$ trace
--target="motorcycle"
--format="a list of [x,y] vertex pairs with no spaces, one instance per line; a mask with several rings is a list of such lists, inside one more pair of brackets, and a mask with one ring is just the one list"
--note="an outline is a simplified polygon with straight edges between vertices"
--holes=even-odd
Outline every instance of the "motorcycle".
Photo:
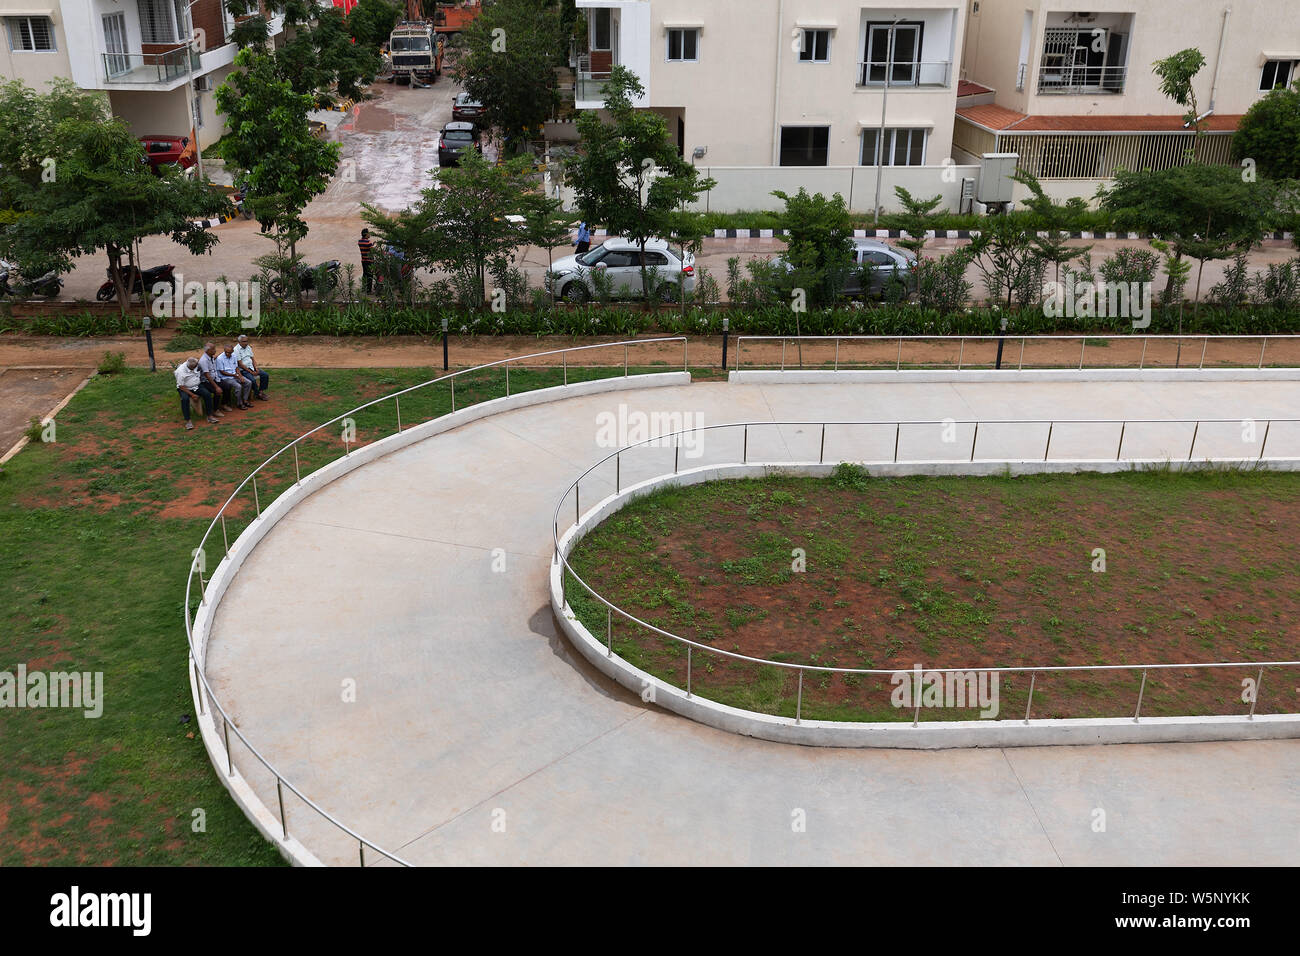
[[[338,287],[341,264],[339,260],[331,260],[313,267],[303,263],[298,268],[298,287],[300,291],[316,291],[322,295],[327,295]],[[284,299],[291,291],[281,276],[274,276],[269,283],[269,292],[275,298]],[[318,288],[316,284],[317,273],[324,269],[323,288]]]
[[21,281],[15,265],[0,259],[0,297],[17,296],[42,296],[48,298],[58,297],[64,283],[55,272],[51,271],[32,281]]
[[[128,296],[137,295],[143,297],[145,288],[154,295],[155,286],[161,283],[172,287],[173,298],[180,293],[174,274],[174,265],[166,264],[141,271],[136,268],[133,282],[128,282],[126,269],[121,267],[118,271],[127,290]],[[95,300],[102,302],[112,301],[117,293],[113,278],[112,268],[106,270],[109,279],[98,288]]]
[[389,279],[396,278],[396,291],[399,295],[408,288],[410,278],[413,272],[413,267],[406,258],[404,253],[396,246],[388,245],[383,248],[384,255],[378,263],[374,278],[374,293],[378,296],[382,296],[386,290]]

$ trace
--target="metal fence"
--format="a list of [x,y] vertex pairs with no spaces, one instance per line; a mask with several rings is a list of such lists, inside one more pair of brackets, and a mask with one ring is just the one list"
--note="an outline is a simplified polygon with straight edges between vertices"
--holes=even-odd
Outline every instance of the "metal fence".
[[[561,355],[562,383],[568,385],[569,357],[599,349],[623,349],[623,377],[632,375],[628,356],[631,347],[680,342],[683,348],[682,369],[687,367],[687,339],[683,336],[623,341],[553,350],[518,356],[452,372],[357,406],[320,425],[279,449],[239,483],[220,508],[205,532],[191,562],[185,590],[185,620],[191,678],[200,717],[210,712],[221,736],[227,779],[236,776],[230,740],[231,733],[275,780],[279,822],[283,839],[289,839],[289,827],[284,801],[286,789],[357,844],[358,864],[364,867],[368,850],[400,866],[411,864],[353,830],[308,797],[266,758],[231,718],[227,707],[219,700],[200,662],[206,660],[206,643],[201,649],[195,646],[194,624],[191,612],[192,590],[197,581],[201,607],[207,604],[202,555],[219,526],[224,550],[222,563],[229,557],[230,547],[226,520],[227,510],[245,488],[251,491],[256,516],[262,516],[257,476],[284,455],[292,453],[296,486],[302,481],[298,450],[303,441],[365,410],[392,402],[394,417],[394,436],[414,426],[409,421],[403,426],[400,403],[402,397],[437,387],[448,387],[452,411],[456,410],[455,386],[457,379],[498,368],[503,370],[506,396],[511,395],[510,366]],[[342,458],[352,453],[352,446],[345,440]]]
[[[958,370],[994,367],[999,357],[985,354],[977,359],[977,346],[986,352],[997,348],[1003,369],[1095,369],[1171,367],[1153,364],[1159,354],[1173,353],[1173,368],[1206,368],[1207,359],[1214,368],[1263,369],[1272,344],[1274,360],[1290,363],[1269,368],[1300,369],[1300,335],[1030,335],[993,335],[908,336],[841,335],[837,336],[737,336],[737,370],[768,368],[850,369],[954,368]],[[1050,361],[1036,360],[1031,350],[1026,364],[1027,346],[1051,346],[1057,353],[1077,347],[1077,361],[1054,356]],[[758,364],[755,357],[765,343],[774,360],[776,343],[780,345],[779,359]],[[954,354],[940,362],[923,352],[933,353],[936,346]],[[823,356],[814,364],[806,363],[803,348],[825,350],[811,354]],[[1106,362],[1095,360],[1099,356],[1113,358]]]
[[[804,672],[862,677],[913,673],[894,669],[833,667],[754,657],[695,641],[659,627],[628,612],[599,593],[574,570],[561,543],[561,512],[566,513],[570,496],[573,502],[573,523],[565,519],[564,532],[582,523],[582,482],[610,485],[609,466],[612,462],[615,495],[623,490],[624,456],[667,447],[673,449],[673,471],[656,470],[654,478],[680,473],[682,437],[727,431],[740,432],[740,457],[723,460],[714,464],[759,464],[775,466],[813,463],[811,457],[756,461],[750,458],[750,430],[769,428],[796,428],[820,430],[817,463],[825,463],[827,429],[874,427],[894,430],[893,455],[874,459],[865,457],[831,459],[871,465],[898,461],[899,438],[904,427],[945,428],[954,425],[974,425],[969,462],[974,460],[980,425],[1048,426],[1043,461],[1049,461],[1053,428],[1059,425],[1118,426],[1115,461],[1123,461],[1124,436],[1131,424],[1194,425],[1190,460],[1203,425],[1222,424],[1240,425],[1240,420],[1166,420],[978,421],[956,422],[950,419],[939,421],[742,422],[698,427],[649,438],[616,450],[582,472],[558,500],[553,516],[553,558],[560,564],[561,605],[572,614],[568,599],[570,581],[606,609],[605,638],[607,656],[613,657],[613,618],[673,642],[686,649],[685,693],[691,697],[696,653],[797,672],[795,721],[802,721]],[[1128,672],[1143,675],[1131,719],[1139,722],[1148,672],[1167,670],[1248,669],[1256,671],[1255,693],[1246,716],[1253,720],[1265,667],[1300,667],[1300,661],[1250,661],[1246,662],[1181,663],[924,668],[923,674],[1025,674],[1031,677],[1024,722],[1030,722],[1034,691],[1039,674],[1062,672]],[[1275,460],[1264,455],[1269,422],[1256,461]],[[919,699],[911,725],[920,723]],[[1275,423],[1299,424],[1299,419],[1285,419]]]

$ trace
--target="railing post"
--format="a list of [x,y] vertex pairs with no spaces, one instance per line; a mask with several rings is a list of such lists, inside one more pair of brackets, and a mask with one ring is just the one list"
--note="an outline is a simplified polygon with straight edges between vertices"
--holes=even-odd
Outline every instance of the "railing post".
[[1264,356],[1268,340],[1267,336],[1265,336],[1262,343],[1258,368],[1262,369],[1264,360]]
[[1199,419],[1194,428],[1194,432],[1191,444],[1189,448],[1188,459],[1189,463],[1192,459],[1192,455],[1199,430]]
[[796,723],[801,723],[802,692],[803,684],[803,669],[801,666],[798,671],[798,686],[796,712]]
[[1144,668],[1135,715],[1133,719],[1135,723],[1139,721],[1140,710],[1147,678],[1147,670]]
[[689,340],[685,337],[683,337],[683,371],[689,371],[688,358]]
[[257,487],[256,474],[253,475],[252,485],[255,498],[255,505],[257,516],[260,517],[260,500]]
[[201,599],[201,604],[205,604],[206,600],[205,583],[204,585],[202,570],[198,570],[197,573],[200,585]]
[[1079,363],[1079,370],[1082,370],[1083,366],[1084,358],[1084,354],[1086,347],[1086,336],[1081,339],[1081,349]]
[[1208,345],[1208,335],[1203,340],[1203,348],[1198,369],[1203,369],[1206,352]]
[[896,433],[894,447],[894,455],[893,457],[894,463],[898,463],[898,454],[901,429],[901,422],[896,423]]
[[1145,355],[1149,341],[1149,336],[1143,336],[1143,346],[1140,358],[1139,367],[1140,370],[1144,368],[1144,363]]
[[902,335],[900,336],[898,342],[896,365],[896,371],[901,371],[901,353],[903,341]]
[[359,838],[359,851],[360,867],[364,868],[365,864],[364,857],[364,844]]
[[821,440],[819,454],[819,464],[824,463],[824,452],[826,432],[826,424],[822,423]]
[[1122,447],[1125,435],[1126,426],[1126,422],[1122,422],[1121,431],[1117,450],[1116,461],[1120,460],[1122,451]]
[[744,426],[743,440],[742,463],[747,463],[747,446],[748,426]]
[[1031,673],[1031,683],[1027,703],[1024,722],[1027,725],[1030,721],[1030,716],[1032,705],[1032,701],[1036,680],[1036,670]]
[[834,370],[838,372],[838,360],[840,344],[840,340],[838,335],[835,340],[835,347]]
[[692,655],[693,649],[692,645],[687,644],[688,653],[687,666],[686,694],[689,699],[692,692],[692,669],[693,657]]
[[294,454],[295,468],[296,483],[301,484],[299,461],[297,444],[295,443],[293,447]]
[[1261,445],[1261,451],[1259,456],[1259,460],[1263,459],[1269,432],[1271,425],[1271,420],[1266,424],[1266,428]]
[[1261,667],[1258,672],[1254,695],[1252,697],[1248,719],[1253,720],[1255,710],[1260,688],[1262,684],[1262,678],[1263,668]]
[[287,822],[287,818],[285,813],[282,788],[282,779],[277,775],[276,779],[278,800],[280,813],[280,818],[282,825],[282,833],[283,839],[288,840]]
[[616,455],[616,494],[621,493],[621,449]]
[[229,742],[229,722],[223,713],[222,717],[224,745],[227,753],[228,773],[228,777],[233,775],[233,758]]
[[[399,435],[402,431],[402,428],[400,414],[400,397],[395,397],[394,401],[395,405],[397,425],[397,432]],[[507,394],[508,392],[508,382],[507,384]]]
[[505,384],[506,396],[509,397],[510,395],[509,362],[505,362]]
[[624,372],[625,378],[629,376],[628,353],[628,347],[625,343],[624,348]]
[[974,430],[971,449],[970,460],[972,462],[974,461],[976,445],[978,434],[978,428],[979,424],[977,420],[974,426]]
[[1026,340],[1023,335],[1021,338],[1021,344],[1018,365],[1018,370],[1023,370],[1023,360]]
[[612,610],[607,606],[607,657],[612,657]]
[[957,369],[959,372],[962,368],[964,353],[964,348],[965,336],[962,336],[960,340],[959,349],[959,357]]
[[562,353],[563,372],[563,384],[567,387],[567,352]]
[[580,524],[580,508],[579,487],[576,483],[574,488],[575,496],[575,525]]
[[197,661],[192,660],[192,666],[197,694],[196,693],[198,708],[198,712],[201,717],[204,713],[203,692],[203,686],[198,672]]
[[785,338],[782,338],[782,345],[781,371],[784,371],[785,365],[786,347],[787,343]]
[[679,469],[680,441],[680,436],[678,436],[674,448],[674,474],[677,474]]
[[223,541],[225,548],[225,554],[229,556],[229,548],[225,514],[223,509],[221,517],[223,536]]

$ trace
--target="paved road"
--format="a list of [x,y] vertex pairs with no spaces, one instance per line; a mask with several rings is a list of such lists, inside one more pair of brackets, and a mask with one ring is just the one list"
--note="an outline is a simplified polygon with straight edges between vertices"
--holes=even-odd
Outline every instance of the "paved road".
[[[1300,396],[1292,383],[742,386],[718,383],[575,398],[494,416],[412,446],[353,472],[302,503],[255,549],[218,608],[207,668],[238,723],[304,792],[376,842],[418,863],[592,864],[777,863],[1216,864],[1300,863],[1300,741],[925,752],[827,750],[786,746],[734,736],[658,711],[587,669],[556,633],[546,592],[552,510],[567,483],[606,450],[597,447],[597,416],[603,411],[693,412],[706,422],[813,418],[1182,417],[1300,417]],[[328,863],[355,863],[356,847],[290,797],[290,830]],[[750,455],[791,454],[816,436],[772,428],[751,436]],[[276,787],[236,745],[236,763],[273,808]],[[1182,446],[1183,435],[1149,434],[1147,452]],[[717,443],[698,461],[727,460],[736,450]],[[653,465],[624,462],[625,483]],[[1098,808],[1106,812],[1105,832],[1092,829]]]

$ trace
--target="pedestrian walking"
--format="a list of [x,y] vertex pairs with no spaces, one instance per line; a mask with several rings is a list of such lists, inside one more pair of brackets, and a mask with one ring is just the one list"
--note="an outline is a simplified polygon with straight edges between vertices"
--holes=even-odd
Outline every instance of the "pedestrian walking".
[[590,250],[591,231],[586,222],[583,221],[578,224],[577,235],[575,242],[576,250],[576,255],[582,255]]
[[369,295],[372,291],[374,278],[373,273],[373,254],[374,244],[370,238],[369,229],[363,229],[358,243],[361,261],[364,292]]

